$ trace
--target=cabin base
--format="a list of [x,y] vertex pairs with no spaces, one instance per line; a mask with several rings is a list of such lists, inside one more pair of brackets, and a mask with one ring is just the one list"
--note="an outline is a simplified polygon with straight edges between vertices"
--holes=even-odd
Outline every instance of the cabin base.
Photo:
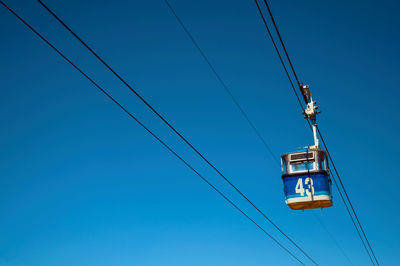
[[333,206],[332,201],[330,200],[318,200],[316,201],[298,202],[288,204],[289,207],[294,210],[315,209],[318,208],[324,208]]

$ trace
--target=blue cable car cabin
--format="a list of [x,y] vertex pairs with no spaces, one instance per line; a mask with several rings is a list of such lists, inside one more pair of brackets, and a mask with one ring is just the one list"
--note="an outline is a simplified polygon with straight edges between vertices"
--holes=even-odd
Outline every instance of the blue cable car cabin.
[[331,181],[329,175],[329,169],[326,152],[319,149],[313,149],[299,152],[288,153],[281,156],[282,168],[282,178],[284,185],[284,190],[286,202],[289,207],[294,210],[299,210],[332,207],[331,188]]

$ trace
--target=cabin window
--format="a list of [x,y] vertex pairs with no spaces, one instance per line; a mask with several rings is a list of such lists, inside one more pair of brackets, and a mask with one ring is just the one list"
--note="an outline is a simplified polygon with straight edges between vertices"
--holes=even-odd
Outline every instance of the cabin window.
[[321,170],[326,170],[325,161],[326,160],[319,160],[318,163],[318,169]]
[[327,163],[326,159],[327,159],[325,155],[323,156],[320,158],[319,157],[318,164],[318,169],[321,170],[327,170]]
[[287,174],[288,172],[288,165],[287,161],[282,159],[282,170],[283,174]]
[[324,168],[324,170],[329,170],[328,161],[328,159],[325,155],[324,160],[324,164],[323,162]]
[[315,169],[315,165],[314,162],[304,162],[302,163],[297,163],[291,164],[291,172],[299,172],[310,171]]

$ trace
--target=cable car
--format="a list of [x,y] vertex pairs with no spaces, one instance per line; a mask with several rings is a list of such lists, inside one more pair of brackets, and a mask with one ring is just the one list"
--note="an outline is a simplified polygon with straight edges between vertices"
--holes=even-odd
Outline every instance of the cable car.
[[316,116],[319,112],[315,102],[312,99],[308,86],[299,85],[307,106],[303,113],[306,119],[309,119],[312,123],[314,142],[314,146],[308,147],[303,151],[288,153],[281,155],[282,175],[286,203],[292,210],[299,210],[319,208],[333,207],[331,191],[331,180],[329,174],[329,169],[327,153],[323,150],[319,148],[319,141],[317,137],[317,131]]
[[326,152],[320,149],[308,150],[304,151],[283,154],[281,157],[282,163],[282,177],[286,202],[289,207],[294,210],[299,210],[330,207],[332,206],[331,187],[331,181],[329,175],[329,167]]

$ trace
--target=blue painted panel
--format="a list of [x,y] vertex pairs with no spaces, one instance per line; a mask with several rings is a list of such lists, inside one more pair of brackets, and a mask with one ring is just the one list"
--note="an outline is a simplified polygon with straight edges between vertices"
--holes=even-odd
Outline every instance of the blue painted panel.
[[303,196],[299,193],[296,193],[296,186],[301,178],[302,180],[302,184],[304,189],[308,189],[310,192],[310,185],[305,183],[307,177],[311,178],[313,182],[314,194],[315,196],[320,195],[331,195],[331,183],[328,175],[321,173],[311,173],[307,174],[303,174],[294,176],[288,176],[283,178],[284,186],[284,191],[286,198],[302,197],[307,197],[306,193],[303,194]]

